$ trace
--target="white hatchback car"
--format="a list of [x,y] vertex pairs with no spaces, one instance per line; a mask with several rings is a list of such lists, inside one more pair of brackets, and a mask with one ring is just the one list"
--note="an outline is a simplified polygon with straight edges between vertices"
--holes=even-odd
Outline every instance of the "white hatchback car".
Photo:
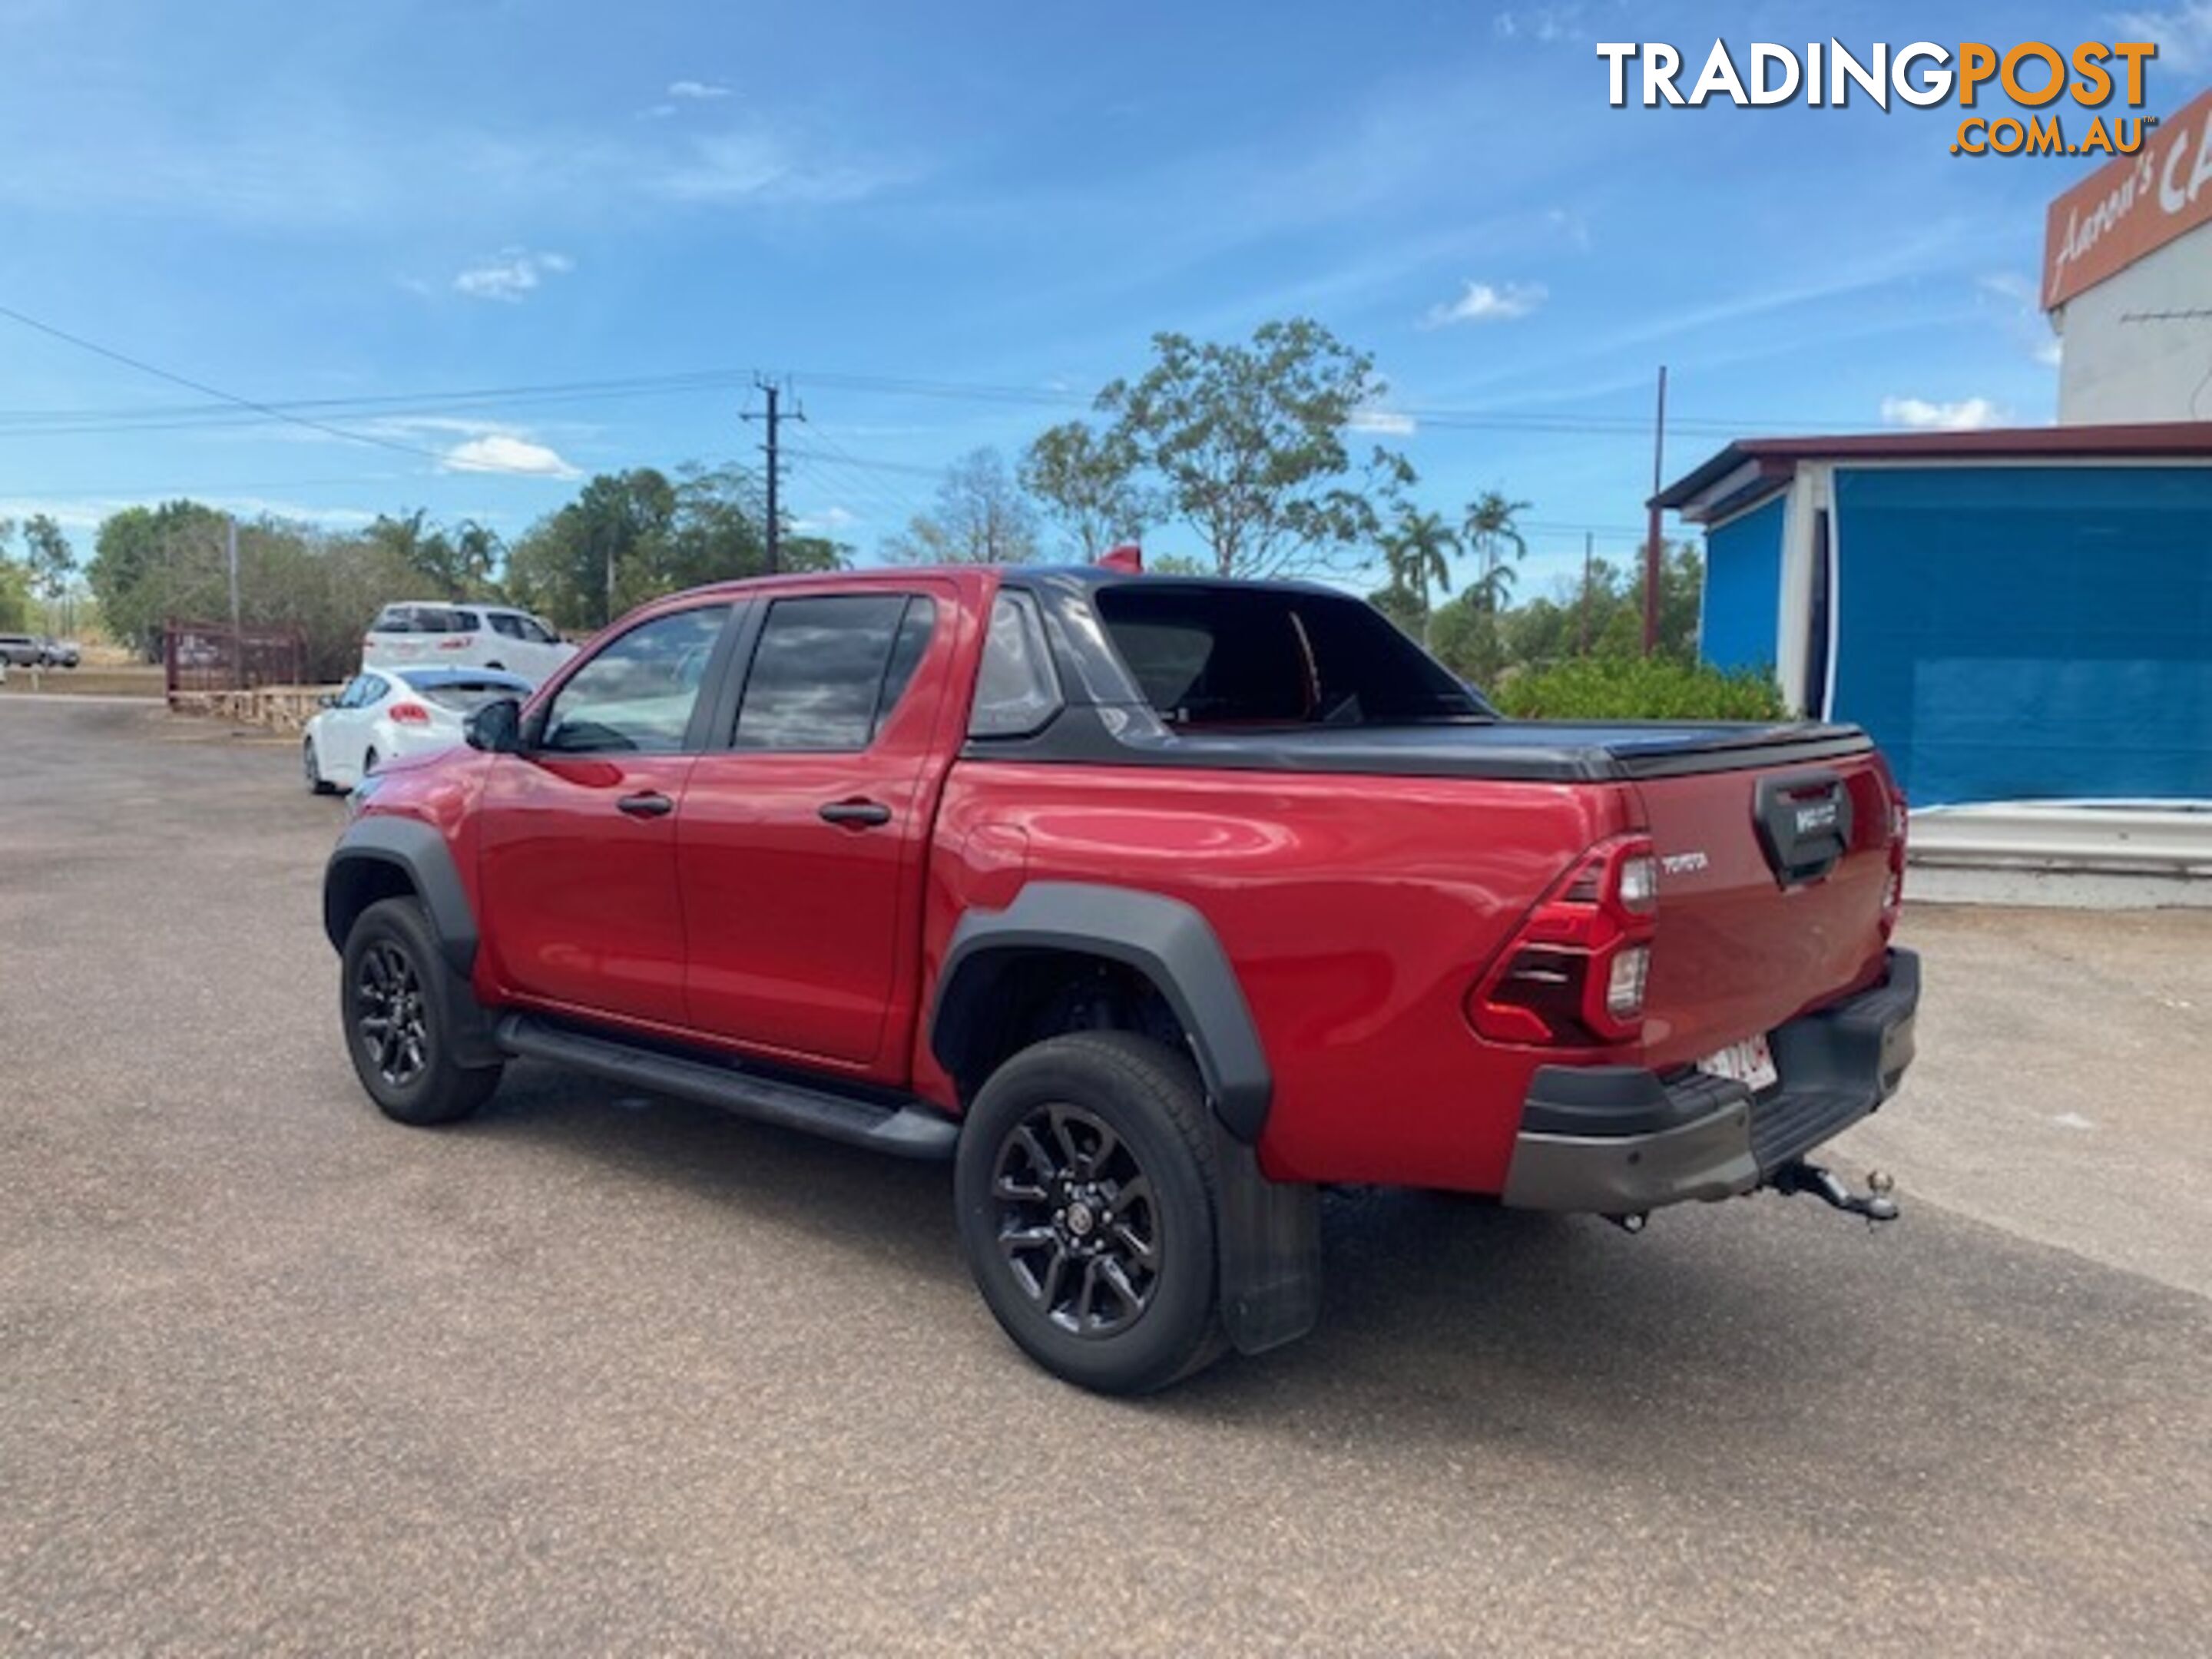
[[402,668],[412,665],[466,666],[504,670],[524,677],[535,687],[576,653],[577,647],[562,641],[549,624],[532,613],[508,606],[425,601],[397,603],[384,607],[363,637],[363,669]]
[[501,671],[439,665],[362,672],[308,721],[305,730],[301,763],[309,789],[319,794],[356,786],[386,759],[446,749],[465,742],[465,720],[476,708],[501,697],[526,697],[534,687],[522,676]]

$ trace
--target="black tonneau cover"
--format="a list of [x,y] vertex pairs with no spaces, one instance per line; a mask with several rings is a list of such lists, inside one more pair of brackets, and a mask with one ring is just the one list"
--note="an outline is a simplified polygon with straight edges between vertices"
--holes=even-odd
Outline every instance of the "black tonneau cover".
[[1820,723],[1563,723],[1510,721],[1395,726],[1303,726],[1279,730],[1178,731],[1164,726],[1146,705],[1115,708],[1069,707],[1043,732],[1023,740],[971,740],[966,758],[1223,769],[1561,782],[1615,781],[1814,763],[1866,751],[1873,745],[1855,726]]

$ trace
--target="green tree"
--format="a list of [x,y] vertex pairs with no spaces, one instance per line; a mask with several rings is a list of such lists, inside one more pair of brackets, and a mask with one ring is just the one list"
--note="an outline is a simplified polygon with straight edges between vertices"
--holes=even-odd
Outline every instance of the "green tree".
[[912,518],[904,531],[885,540],[883,550],[887,559],[899,563],[1018,563],[1035,559],[1038,550],[1037,516],[997,450],[979,447],[950,467],[939,486],[933,511]]
[[1525,557],[1528,547],[1516,524],[1516,514],[1528,509],[1529,502],[1510,501],[1498,491],[1490,489],[1467,505],[1462,528],[1465,544],[1480,560],[1480,568],[1471,589],[1492,613],[1503,611],[1516,579],[1515,567]]
[[32,592],[51,608],[66,594],[76,574],[77,562],[73,547],[58,523],[45,513],[33,515],[23,526],[27,580]]
[[86,574],[112,637],[138,650],[149,661],[160,657],[164,623],[171,617],[205,620],[227,615],[226,515],[201,503],[178,499],[155,507],[135,507],[110,516],[99,526]]
[[1431,588],[1447,593],[1450,591],[1450,556],[1461,550],[1458,537],[1439,514],[1420,511],[1408,505],[1401,507],[1395,525],[1382,538],[1381,545],[1390,575],[1390,587],[1410,596],[1419,621],[1414,634],[1427,642],[1432,611]]
[[1377,447],[1357,471],[1346,441],[1356,413],[1380,399],[1386,389],[1369,355],[1352,349],[1316,321],[1300,319],[1264,323],[1246,345],[1199,343],[1176,332],[1154,336],[1152,365],[1139,380],[1111,382],[1099,395],[1097,406],[1114,422],[1105,443],[1133,461],[1137,476],[1155,481],[1165,510],[1192,526],[1223,577],[1268,577],[1313,572],[1341,564],[1375,543],[1381,522],[1377,506],[1413,480],[1403,457]]
[[663,472],[648,467],[593,477],[574,500],[532,525],[509,550],[504,583],[511,598],[569,629],[601,627],[635,604],[667,590],[655,568],[661,559],[659,544],[676,515],[677,488]]
[[424,596],[454,600],[488,597],[493,590],[493,575],[505,550],[496,533],[474,520],[465,520],[450,529],[429,524],[427,509],[419,507],[398,515],[379,515],[364,533],[367,538],[391,550],[421,580]]
[[1152,508],[1136,479],[1139,457],[1128,435],[1117,430],[1102,433],[1083,421],[1072,421],[1048,428],[1024,452],[1018,482],[1063,531],[1076,558],[1089,562],[1115,544],[1138,540]]

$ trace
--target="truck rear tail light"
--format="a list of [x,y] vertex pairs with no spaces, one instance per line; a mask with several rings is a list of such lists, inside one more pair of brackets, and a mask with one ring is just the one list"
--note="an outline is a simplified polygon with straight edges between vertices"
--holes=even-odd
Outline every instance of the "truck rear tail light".
[[1650,962],[1650,946],[1639,944],[1622,950],[1613,957],[1607,979],[1607,1010],[1617,1021],[1627,1022],[1642,1018]]
[[1625,857],[1619,865],[1620,898],[1623,907],[1636,915],[1649,915],[1656,908],[1658,869],[1656,856],[1648,853]]
[[387,711],[388,717],[396,724],[428,725],[430,718],[428,709],[422,705],[413,702],[402,702],[392,705]]
[[1901,912],[1902,893],[1906,859],[1909,818],[1907,799],[1903,790],[1892,787],[1887,878],[1880,919],[1880,930],[1886,941],[1894,930]]
[[1634,1041],[1641,1032],[1656,906],[1656,863],[1648,836],[1632,834],[1601,842],[1587,852],[1534,908],[1468,995],[1467,1014],[1478,1031],[1492,1041],[1540,1046],[1600,1046]]

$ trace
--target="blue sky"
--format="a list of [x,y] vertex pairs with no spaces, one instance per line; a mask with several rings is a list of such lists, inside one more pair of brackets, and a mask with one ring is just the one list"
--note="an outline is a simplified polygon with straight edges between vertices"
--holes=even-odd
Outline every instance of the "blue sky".
[[[1446,509],[1492,486],[1529,501],[1534,588],[1578,561],[1585,526],[1617,558],[1634,542],[1650,466],[1647,421],[1656,364],[1673,372],[1673,475],[1739,430],[1859,429],[1941,418],[2045,422],[2055,404],[2051,336],[2032,303],[2045,205],[2087,162],[1950,156],[1956,109],[1609,109],[1597,39],[1668,40],[1697,63],[1717,33],[1732,41],[2159,39],[2150,107],[2172,109],[2212,75],[2212,3],[2154,0],[2133,18],[2076,4],[1725,6],[1267,3],[967,4],[356,0],[351,6],[0,0],[0,305],[193,380],[260,401],[333,400],[317,416],[382,445],[249,419],[191,426],[159,417],[207,398],[0,319],[0,514],[52,510],[78,535],[115,506],[177,494],[340,523],[416,505],[517,531],[599,469],[751,457],[743,371],[790,373],[811,423],[793,435],[792,507],[866,552],[930,495],[933,471],[979,444],[1014,451],[1116,374],[1139,370],[1153,330],[1237,337],[1270,316],[1310,313],[1376,356],[1392,391],[1376,420],[1419,467],[1425,501]],[[731,380],[648,395],[431,395],[713,372]],[[1000,392],[916,396],[881,382]]]

